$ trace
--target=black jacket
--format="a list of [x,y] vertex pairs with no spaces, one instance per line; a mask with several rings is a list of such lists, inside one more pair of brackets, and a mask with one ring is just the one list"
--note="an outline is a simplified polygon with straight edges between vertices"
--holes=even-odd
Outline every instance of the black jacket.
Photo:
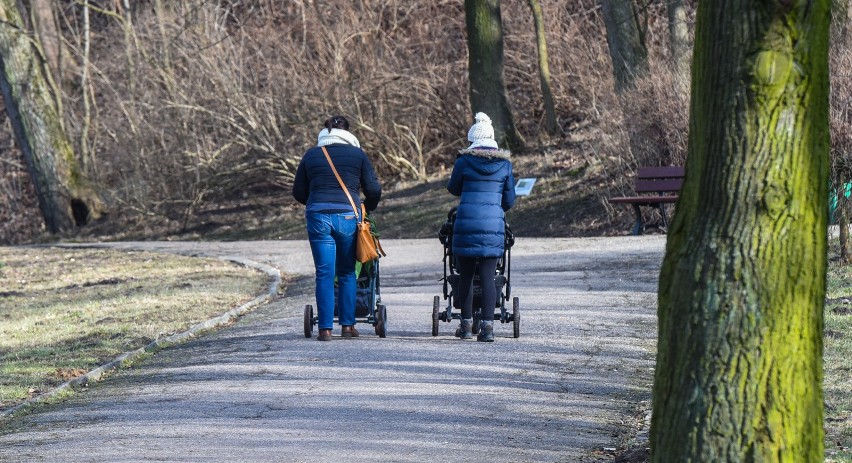
[[[295,177],[292,194],[297,201],[306,205],[308,211],[329,213],[351,211],[352,207],[335,176],[320,147],[315,146],[307,151],[299,164]],[[373,166],[361,148],[346,144],[332,144],[325,147],[358,208],[359,188],[364,191],[365,198],[363,202],[368,212],[375,210],[381,197],[381,187],[377,179]]]

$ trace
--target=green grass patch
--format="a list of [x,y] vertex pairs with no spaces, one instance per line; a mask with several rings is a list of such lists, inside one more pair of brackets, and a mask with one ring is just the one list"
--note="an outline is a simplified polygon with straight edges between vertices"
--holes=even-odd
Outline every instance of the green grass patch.
[[266,274],[216,259],[204,259],[140,252],[82,249],[0,247],[0,391],[0,410],[4,410],[53,388],[115,358],[119,354],[140,348],[160,337],[182,331],[197,323],[218,315],[251,300],[264,291],[267,281]]
[[824,355],[824,382],[823,387],[825,399],[826,461],[852,463],[852,392],[852,327],[852,266],[843,266],[833,262],[828,267],[827,294],[827,302],[825,306]]

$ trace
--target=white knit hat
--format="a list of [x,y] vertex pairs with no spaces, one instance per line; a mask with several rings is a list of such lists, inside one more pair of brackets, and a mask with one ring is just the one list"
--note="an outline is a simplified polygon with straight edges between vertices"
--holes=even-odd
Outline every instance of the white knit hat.
[[472,143],[468,149],[481,148],[499,148],[495,139],[495,134],[491,119],[484,112],[478,112],[475,116],[476,121],[471,127],[466,138]]

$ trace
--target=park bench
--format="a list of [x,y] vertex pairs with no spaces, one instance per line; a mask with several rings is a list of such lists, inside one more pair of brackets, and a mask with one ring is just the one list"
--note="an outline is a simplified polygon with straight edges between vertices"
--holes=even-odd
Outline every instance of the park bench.
[[636,196],[614,197],[608,199],[611,204],[628,204],[632,205],[635,213],[636,221],[632,231],[632,235],[639,235],[643,232],[644,226],[641,207],[654,207],[658,209],[661,215],[663,228],[668,228],[667,217],[664,206],[668,204],[673,204],[677,202],[679,193],[684,179],[685,169],[681,166],[663,166],[659,167],[643,167],[638,169],[634,187]]

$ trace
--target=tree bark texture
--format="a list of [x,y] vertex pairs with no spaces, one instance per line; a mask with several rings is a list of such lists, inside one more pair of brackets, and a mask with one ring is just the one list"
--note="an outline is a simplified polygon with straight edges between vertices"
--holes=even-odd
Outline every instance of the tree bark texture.
[[514,124],[506,93],[503,74],[503,38],[502,23],[499,0],[465,0],[466,27],[469,58],[470,101],[472,113],[484,112],[492,119],[498,143],[505,144],[511,149],[521,149],[524,143]]
[[101,201],[83,179],[71,145],[63,129],[36,53],[14,0],[0,0],[0,81],[9,116],[18,142],[26,160],[36,188],[40,208],[48,229],[54,233],[68,230],[98,216],[102,207]]
[[538,0],[529,0],[528,2],[532,11],[536,30],[538,64],[540,83],[542,91],[545,113],[545,127],[548,134],[553,135],[557,133],[558,127],[553,96],[551,88],[551,79],[548,61],[547,43],[546,39],[543,14],[541,6]]
[[89,135],[92,117],[91,112],[89,81],[90,77],[90,60],[91,42],[90,15],[89,0],[82,0],[83,24],[83,41],[82,68],[80,83],[83,112],[81,124],[80,143],[79,141],[81,168],[85,171],[91,172],[93,166],[93,153],[90,152],[89,145]]
[[135,99],[136,89],[136,66],[134,58],[134,48],[135,42],[133,28],[133,15],[129,0],[122,0],[122,4],[124,15],[123,27],[124,31],[125,49],[125,54],[127,63],[128,79],[130,90],[130,96],[131,100]]
[[842,29],[842,35],[844,42],[848,40],[848,32],[850,25],[852,22],[852,8],[850,8],[848,0],[847,0],[846,7],[846,16],[844,22],[844,26]]
[[154,0],[155,11],[161,42],[161,54],[162,68],[160,72],[163,73],[163,77],[170,97],[174,102],[176,93],[175,87],[176,83],[174,70],[172,67],[170,53],[170,41],[166,27],[167,17],[167,10],[162,0]]
[[51,0],[30,0],[33,20],[33,25],[36,30],[47,65],[54,77],[54,81],[58,83],[62,82],[61,77],[59,73],[62,69],[61,62],[61,38],[55,20]]
[[839,251],[841,264],[849,264],[852,260],[852,256],[850,256],[849,229],[849,215],[848,213],[849,201],[845,194],[846,190],[845,185],[847,181],[847,177],[841,171],[837,176],[838,180],[836,188],[836,205],[835,216],[839,231]]
[[667,0],[667,9],[669,33],[669,44],[673,68],[679,77],[686,79],[689,75],[690,63],[690,53],[689,38],[686,11],[683,4],[683,0]]
[[647,50],[634,6],[632,0],[600,0],[607,33],[607,41],[612,62],[616,90],[620,95],[632,87],[636,78],[647,74],[649,68]]
[[849,0],[833,0],[832,20],[832,26],[835,32],[832,36],[832,42],[835,43],[845,44],[847,42],[849,25],[852,20],[852,9]]
[[829,171],[828,52],[830,0],[728,0],[698,3],[694,57],[687,175],[670,232],[659,284],[659,336],[651,432],[652,462],[823,462],[822,337],[826,269]]

